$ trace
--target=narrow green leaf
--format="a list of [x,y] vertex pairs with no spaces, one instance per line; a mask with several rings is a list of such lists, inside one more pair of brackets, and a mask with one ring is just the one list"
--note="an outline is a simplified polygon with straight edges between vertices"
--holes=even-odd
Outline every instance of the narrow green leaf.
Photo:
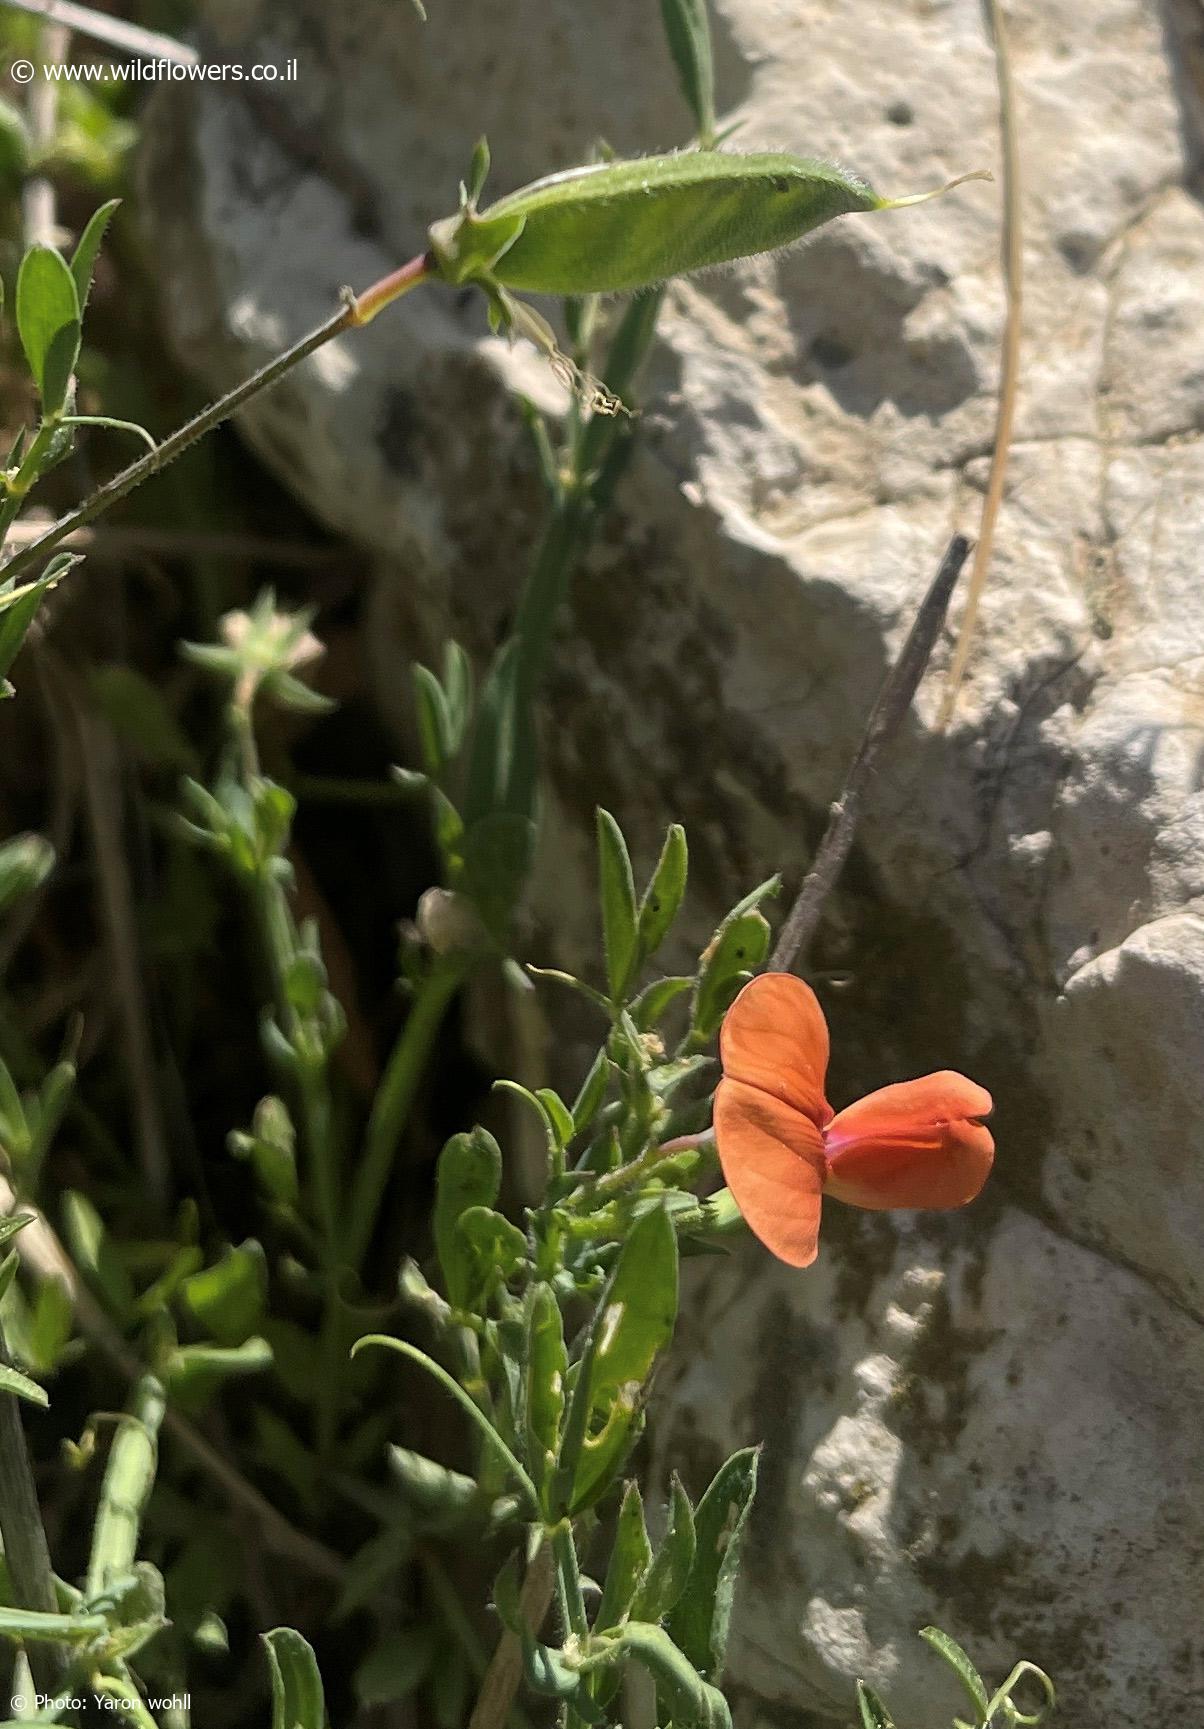
[[430,1357],[407,1342],[388,1335],[370,1334],[358,1339],[352,1349],[352,1356],[358,1355],[361,1350],[373,1346],[388,1348],[418,1364],[450,1394],[466,1413],[496,1458],[504,1464],[525,1496],[529,1511],[537,1515],[539,1511],[539,1499],[532,1480],[512,1451],[485,1415],[453,1377]]
[[492,1207],[501,1189],[502,1155],[495,1139],[480,1127],[451,1137],[442,1149],[437,1168],[433,1228],[437,1253],[449,1299],[455,1307],[464,1307],[472,1271],[462,1239],[456,1235],[456,1225],[462,1214],[471,1207]]
[[464,1523],[466,1519],[481,1510],[482,1498],[478,1485],[473,1478],[408,1449],[393,1445],[387,1450],[387,1462],[410,1515],[425,1529],[446,1529]]
[[81,318],[88,302],[96,262],[107,227],[121,201],[114,198],[99,207],[88,221],[72,256],[70,267],[76,290]]
[[460,872],[455,885],[473,904],[483,925],[500,947],[506,945],[512,918],[527,881],[535,851],[536,827],[530,816],[499,810],[469,823],[459,837]]
[[694,987],[695,980],[693,976],[669,976],[656,981],[647,987],[632,1003],[630,1012],[637,1029],[641,1031],[651,1030],[658,1025],[673,1002]]
[[894,1724],[884,1704],[877,1694],[863,1682],[859,1680],[857,1684],[857,1700],[862,1729],[895,1729]]
[[39,1384],[10,1366],[0,1364],[0,1392],[8,1393],[29,1403],[45,1408],[49,1406],[49,1396]]
[[642,1392],[632,1385],[618,1392],[609,1403],[601,1429],[588,1435],[580,1448],[572,1488],[572,1498],[568,1510],[574,1517],[600,1502],[626,1466],[644,1427],[644,1400]]
[[538,1088],[535,1095],[544,1111],[549,1125],[560,1150],[564,1150],[575,1133],[574,1118],[561,1098],[552,1088]]
[[49,841],[37,834],[27,833],[16,836],[0,845],[0,912],[37,890],[48,876],[55,863],[55,852]]
[[637,911],[633,876],[627,846],[618,824],[610,813],[599,807],[596,814],[600,891],[607,976],[612,1002],[622,1003],[638,958]]
[[549,1482],[558,1449],[564,1412],[567,1360],[562,1319],[556,1299],[548,1284],[541,1282],[532,1287],[527,1299],[526,1368],[525,1406],[528,1456],[534,1480],[541,1489]]
[[524,1233],[499,1213],[488,1207],[474,1206],[465,1210],[456,1222],[454,1233],[458,1273],[465,1281],[466,1299],[460,1306],[481,1313],[496,1287],[507,1282],[526,1260],[527,1243]]
[[30,1213],[8,1215],[0,1220],[0,1246],[5,1245],[21,1231],[34,1221],[34,1215]]
[[670,1509],[666,1532],[640,1585],[631,1610],[634,1620],[658,1623],[669,1613],[680,1598],[691,1575],[696,1547],[693,1507],[675,1472],[671,1481]]
[[90,1199],[77,1191],[68,1191],[63,1200],[63,1228],[73,1260],[90,1283],[99,1291],[114,1314],[123,1319],[128,1318],[134,1307],[134,1291],[128,1273],[113,1249],[100,1216]]
[[619,1511],[610,1559],[594,1626],[596,1632],[604,1632],[618,1626],[630,1614],[636,1591],[652,1563],[652,1550],[647,1534],[640,1491],[636,1481],[629,1481],[626,1487]]
[[714,74],[707,0],[661,0],[662,18],[670,52],[677,69],[684,97],[694,117],[697,134],[704,146],[713,143],[715,127]]
[[695,1511],[696,1555],[687,1586],[668,1619],[668,1630],[701,1674],[716,1682],[721,1675],[727,1643],[741,1546],[756,1488],[758,1449],[746,1449],[735,1454],[721,1467]]
[[16,303],[17,324],[22,347],[42,399],[44,417],[54,417],[63,409],[79,352],[81,330],[79,300],[70,268],[55,248],[36,244],[26,252],[18,276]]
[[719,930],[705,954],[692,1009],[692,1037],[701,1042],[712,1037],[740,986],[763,965],[769,949],[770,933],[768,923],[759,911],[749,911],[729,919]]
[[640,905],[638,919],[638,936],[641,961],[646,961],[656,952],[674,922],[683,900],[687,883],[688,853],[685,831],[680,825],[674,824],[669,828],[659,861]]
[[[52,559],[41,577],[30,583],[0,591],[0,680],[5,680],[23,644],[45,594],[60,581],[73,566],[81,561],[79,555],[65,554]],[[5,695],[12,694],[10,689],[0,692]]]
[[964,1649],[948,1635],[934,1625],[921,1629],[920,1636],[941,1657],[957,1676],[974,1706],[979,1722],[984,1722],[987,1715],[988,1693],[984,1681]]
[[273,1702],[272,1729],[325,1729],[326,1719],[323,1686],[313,1649],[301,1635],[292,1629],[279,1628],[262,1635],[270,1663]]
[[209,1335],[221,1345],[240,1346],[260,1325],[266,1309],[268,1276],[265,1255],[259,1243],[250,1239],[241,1246],[229,1249],[222,1260],[184,1280],[181,1292],[184,1302]]
[[434,778],[440,775],[453,754],[451,718],[443,689],[433,672],[423,664],[415,662],[411,669],[413,680],[419,741],[425,771]]
[[423,1624],[389,1632],[380,1638],[356,1669],[353,1684],[357,1700],[363,1709],[397,1703],[407,1699],[430,1673],[436,1654],[435,1628]]
[[604,1102],[611,1078],[612,1067],[607,1050],[604,1045],[598,1052],[573,1105],[572,1112],[573,1135],[578,1134],[585,1130],[593,1120]]
[[670,1342],[676,1320],[678,1300],[678,1256],[675,1232],[666,1209],[658,1206],[639,1220],[628,1233],[594,1324],[598,1340],[590,1380],[590,1409],[602,1411],[625,1385],[644,1386],[658,1352]]

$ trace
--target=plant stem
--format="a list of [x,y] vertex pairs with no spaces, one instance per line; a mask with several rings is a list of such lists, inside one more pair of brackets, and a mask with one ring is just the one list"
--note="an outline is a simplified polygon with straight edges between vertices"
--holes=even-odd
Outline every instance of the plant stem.
[[[501,1729],[511,1711],[522,1673],[522,1651],[518,1636],[507,1629],[501,1636],[491,1659],[468,1725],[468,1729]],[[554,1590],[555,1570],[552,1547],[546,1536],[529,1564],[520,1595],[520,1606],[525,1622],[534,1634],[538,1635],[548,1611]]]
[[358,1271],[366,1255],[397,1148],[433,1045],[451,1001],[470,969],[472,957],[462,952],[437,957],[417,990],[409,1015],[390,1056],[373,1104],[367,1130],[364,1154],[354,1185],[343,1244],[348,1264]]
[[[41,1516],[17,1396],[0,1391],[0,1533],[3,1539],[4,1556],[19,1607],[53,1615],[58,1609],[51,1560]],[[66,1668],[59,1647],[31,1642],[27,1654],[37,1690],[54,1696]],[[12,1366],[6,1343],[0,1329],[0,1364]]]
[[429,278],[430,268],[425,254],[388,275],[357,298],[348,291],[342,309],[252,374],[237,387],[203,409],[160,444],[104,484],[33,543],[18,551],[4,568],[5,579],[13,581],[57,548],[68,536],[95,519],[158,472],[205,435],[338,334],[362,326],[394,300]]
[[951,541],[937,574],[920,607],[899,657],[887,676],[867,722],[864,733],[812,865],[785,922],[769,963],[770,970],[785,972],[804,960],[816,928],[822,909],[851,848],[865,792],[884,746],[894,736],[909,708],[938,637],[955,586],[970,550],[970,543],[960,534]]

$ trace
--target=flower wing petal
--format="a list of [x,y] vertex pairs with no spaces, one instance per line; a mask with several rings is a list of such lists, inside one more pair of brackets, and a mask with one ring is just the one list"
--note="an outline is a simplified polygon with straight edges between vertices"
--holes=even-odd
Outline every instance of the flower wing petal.
[[991,1096],[985,1089],[954,1071],[943,1071],[875,1091],[837,1114],[824,1134],[829,1167],[826,1191],[835,1198],[866,1209],[947,1209],[965,1205],[980,1192],[990,1171],[995,1151],[992,1134],[979,1120],[992,1110]]
[[801,978],[787,973],[765,973],[753,978],[739,993],[724,1019],[719,1043],[725,1076],[758,1089],[786,1103],[822,1129],[833,1115],[823,1093],[829,1054],[827,1023],[815,994]]
[[816,1257],[824,1172],[823,1136],[813,1122],[782,1100],[741,1081],[725,1077],[716,1091],[714,1115],[717,1148],[726,1181],[739,1210],[752,1231],[775,1256],[794,1268],[810,1265]]

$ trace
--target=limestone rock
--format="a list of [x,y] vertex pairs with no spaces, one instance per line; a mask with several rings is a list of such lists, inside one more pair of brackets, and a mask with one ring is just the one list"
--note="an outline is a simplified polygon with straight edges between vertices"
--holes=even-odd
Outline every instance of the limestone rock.
[[[1057,1674],[1066,1718],[1134,1729],[1187,1712],[1204,1687],[1204,1517],[1192,1454],[1204,1423],[1204,756],[1204,517],[1201,136],[1204,17],[1194,0],[1016,0],[1009,6],[1024,165],[1025,355],[1013,458],[976,653],[954,730],[938,732],[934,679],[884,769],[816,961],[834,1032],[833,1099],[934,1065],[963,1067],[997,1094],[998,1171],[984,1204],[951,1220],[892,1221],[831,1211],[818,1270],[789,1278],[754,1251],[695,1286],[674,1384],[662,1391],[659,1450],[713,1465],[720,1449],[766,1435],[765,1484],[731,1674],[746,1720],[848,1719],[855,1675],[879,1683],[907,1722],[938,1721],[944,1679],[913,1634],[934,1620],[997,1673],[1023,1653]],[[876,689],[952,528],[975,529],[991,444],[1002,315],[998,189],[975,184],[923,209],[843,220],[800,249],[673,289],[636,459],[612,523],[581,574],[550,697],[550,807],[535,898],[539,957],[579,965],[596,951],[589,813],[605,802],[648,860],[670,817],[690,830],[693,939],[742,891],[779,864],[798,875]],[[474,19],[435,3],[425,29],[398,0],[210,2],[201,8],[215,49],[246,60],[300,56],[301,81],[253,99],[234,86],[172,91],[149,128],[147,220],[168,267],[167,312],[177,350],[214,387],[229,383],[329,310],[342,282],[362,286],[421,247],[426,223],[450,210],[475,136],[489,132],[498,191],[581,158],[599,133],[624,152],[673,145],[688,128],[648,0],[518,0]],[[482,658],[513,600],[537,521],[538,495],[510,387],[552,391],[539,362],[488,340],[477,301],[426,291],[318,358],[246,414],[247,438],[319,515],[381,555],[368,649],[382,703],[403,706],[404,666],[451,630]],[[749,145],[795,147],[849,162],[885,191],[911,191],[997,159],[997,86],[977,0],[717,0],[721,95]]]

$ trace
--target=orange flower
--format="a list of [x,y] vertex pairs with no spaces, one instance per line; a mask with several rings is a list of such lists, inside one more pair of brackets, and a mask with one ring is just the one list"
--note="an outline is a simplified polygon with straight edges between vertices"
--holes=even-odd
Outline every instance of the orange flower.
[[727,1184],[749,1227],[773,1254],[791,1266],[805,1267],[815,1260],[823,1194],[866,1209],[948,1209],[966,1204],[980,1192],[992,1167],[993,1136],[980,1120],[993,1109],[990,1093],[962,1075],[949,1070],[879,1089],[835,1115],[823,1094],[830,1041],[823,1011],[809,986],[792,974],[770,973],[755,977],[740,993],[725,1017],[720,1038],[724,1074],[715,1096],[714,1123],[717,1148]]

